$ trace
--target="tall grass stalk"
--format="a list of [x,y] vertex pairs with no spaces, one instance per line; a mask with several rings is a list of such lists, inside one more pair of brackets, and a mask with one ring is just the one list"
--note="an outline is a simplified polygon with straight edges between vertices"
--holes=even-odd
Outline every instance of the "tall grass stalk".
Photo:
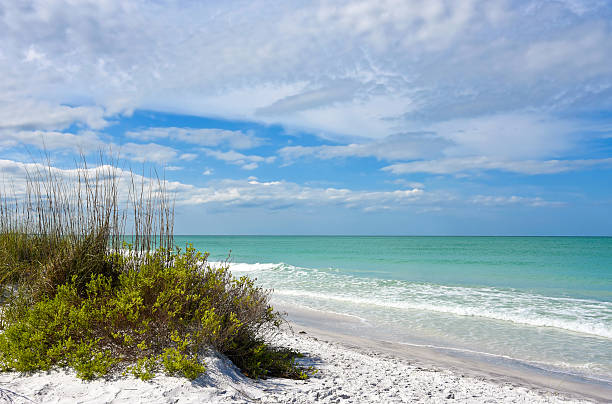
[[113,265],[106,260],[110,251],[120,251],[126,241],[130,244],[132,253],[142,256],[156,248],[171,250],[173,246],[173,226],[174,212],[173,203],[165,187],[165,181],[157,176],[152,179],[119,168],[119,160],[115,157],[100,153],[96,167],[90,167],[84,157],[77,161],[72,169],[64,170],[53,167],[48,157],[45,162],[23,165],[23,173],[9,183],[4,179],[4,185],[0,191],[0,286],[28,286],[34,297],[42,293],[53,293],[56,287],[77,275],[77,283],[81,286],[95,274],[108,274],[113,271]]
[[119,168],[119,159],[106,157],[101,153],[96,167],[89,167],[83,156],[70,171],[53,167],[49,158],[42,164],[33,163],[22,166],[23,172],[0,192],[0,288],[2,292],[0,315],[0,370],[30,371],[70,365],[83,378],[99,377],[122,364],[143,380],[152,377],[154,370],[162,366],[169,373],[195,378],[205,370],[199,358],[203,348],[212,347],[225,354],[251,377],[263,377],[271,375],[305,378],[307,373],[295,363],[296,352],[270,346],[266,339],[280,328],[283,317],[269,305],[269,291],[259,288],[249,277],[233,278],[227,267],[211,268],[207,263],[208,255],[189,247],[183,252],[173,245],[174,203],[167,188],[167,182],[156,173],[147,177]]

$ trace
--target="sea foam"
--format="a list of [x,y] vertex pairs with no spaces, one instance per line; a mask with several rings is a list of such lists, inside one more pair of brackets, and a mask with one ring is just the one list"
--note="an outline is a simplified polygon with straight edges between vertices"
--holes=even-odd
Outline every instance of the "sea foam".
[[434,284],[360,277],[327,270],[297,267],[281,263],[230,263],[230,270],[239,273],[257,273],[258,279],[268,287],[273,288],[276,295],[320,300],[321,301],[346,303],[370,307],[389,308],[401,310],[416,310],[443,313],[459,316],[479,317],[537,327],[550,327],[612,339],[612,303],[608,302],[573,298],[544,296],[511,289],[501,289],[490,287],[471,287],[438,285]]

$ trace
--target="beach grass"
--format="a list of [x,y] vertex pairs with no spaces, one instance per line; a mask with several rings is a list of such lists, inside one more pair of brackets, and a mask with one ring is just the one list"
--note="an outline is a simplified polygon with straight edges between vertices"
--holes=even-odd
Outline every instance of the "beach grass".
[[0,285],[2,292],[0,319],[0,369],[29,372],[57,367],[72,367],[80,378],[92,379],[120,371],[148,380],[158,371],[193,379],[206,372],[202,353],[211,348],[228,356],[247,376],[254,378],[276,376],[306,379],[308,371],[297,364],[298,352],[272,346],[267,342],[280,328],[284,320],[269,304],[269,291],[257,286],[249,277],[234,278],[226,265],[211,267],[207,261],[208,255],[188,246],[181,250],[173,244],[174,207],[165,181],[156,175],[143,176],[120,168],[117,159],[109,159],[102,155],[95,167],[89,167],[84,157],[70,171],[53,168],[50,162],[28,164],[23,182],[5,183],[0,199]]

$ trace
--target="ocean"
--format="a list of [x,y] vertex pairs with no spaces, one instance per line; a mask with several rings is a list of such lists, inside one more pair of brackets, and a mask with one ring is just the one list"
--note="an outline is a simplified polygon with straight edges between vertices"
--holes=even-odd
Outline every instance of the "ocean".
[[[612,238],[602,237],[384,237],[330,236],[175,236],[175,242],[180,246],[190,241],[197,250],[209,252],[211,263],[223,262],[229,255],[233,274],[257,278],[257,284],[272,290],[272,303],[284,307],[292,307],[335,315],[337,320],[323,326],[341,332],[404,344],[421,345],[459,354],[478,356],[485,360],[573,375],[612,384]],[[312,320],[297,317],[294,321],[312,321]]]

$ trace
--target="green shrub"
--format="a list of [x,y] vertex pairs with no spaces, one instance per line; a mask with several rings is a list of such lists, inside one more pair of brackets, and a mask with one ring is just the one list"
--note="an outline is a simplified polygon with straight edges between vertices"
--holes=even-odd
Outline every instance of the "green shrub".
[[311,367],[304,367],[300,366],[296,363],[296,359],[303,357],[300,353],[294,350],[270,346],[260,339],[256,339],[234,341],[232,348],[224,353],[249,377],[253,378],[282,377],[296,379],[307,379],[309,373],[315,373],[315,369]]
[[155,376],[155,370],[158,365],[156,357],[145,357],[137,360],[134,365],[128,366],[127,370],[134,376],[144,381],[147,381],[151,379]]
[[87,312],[87,304],[79,306],[81,299],[78,295],[74,284],[59,286],[54,298],[44,299],[27,308],[19,307],[23,302],[14,301],[3,314],[4,331],[0,336],[0,367],[4,370],[14,370],[24,372],[49,369],[53,366],[69,366],[75,369],[79,378],[90,379],[105,375],[118,361],[109,349],[100,344],[100,339],[96,337],[94,326],[96,314]]
[[[69,178],[63,178],[53,167],[39,168],[27,176],[25,196],[8,195],[0,188],[0,330],[0,369],[26,372],[71,366],[83,380],[101,377],[114,370],[122,369],[144,380],[152,378],[157,370],[194,379],[206,370],[199,356],[211,347],[228,356],[251,378],[278,376],[303,378],[309,370],[296,365],[297,352],[268,346],[266,338],[278,331],[283,319],[269,304],[269,291],[260,288],[248,277],[233,278],[227,267],[212,268],[207,265],[208,254],[199,252],[190,246],[183,252],[173,247],[172,223],[173,212],[162,181],[136,182],[131,178],[127,210],[134,213],[131,223],[133,237],[124,236],[126,211],[119,208],[118,173],[116,166],[101,164],[99,169],[90,170],[84,162]],[[131,246],[122,242],[131,238]]]
[[[262,339],[266,332],[273,332],[280,327],[283,318],[268,305],[268,292],[254,285],[253,280],[245,277],[234,279],[226,267],[212,268],[205,264],[207,256],[188,246],[185,252],[160,250],[139,258],[117,254],[109,255],[107,259],[123,270],[112,275],[94,274],[80,293],[79,277],[75,274],[68,283],[58,286],[55,293],[29,305],[29,300],[16,298],[9,302],[1,315],[5,333],[0,335],[0,367],[22,371],[46,370],[54,366],[69,366],[75,369],[79,377],[90,379],[104,375],[121,363],[133,363],[128,369],[132,374],[145,380],[150,379],[160,367],[168,374],[195,378],[205,371],[205,366],[198,359],[198,355],[210,346],[226,354],[249,376],[255,378],[274,376],[301,378],[306,374],[295,362],[296,352],[269,347]],[[140,263],[137,269],[133,269],[136,258]]]
[[195,379],[201,374],[205,372],[205,366],[198,361],[197,355],[189,356],[180,352],[180,351],[175,348],[166,348],[164,352],[161,356],[161,361],[167,374],[172,375],[181,375],[186,377],[189,379]]

